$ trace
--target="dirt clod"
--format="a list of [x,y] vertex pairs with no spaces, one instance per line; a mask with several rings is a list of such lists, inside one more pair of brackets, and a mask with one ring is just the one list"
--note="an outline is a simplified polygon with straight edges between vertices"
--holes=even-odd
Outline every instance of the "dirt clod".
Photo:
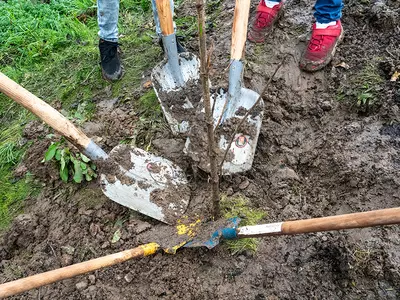
[[73,262],[73,256],[68,254],[63,254],[61,257],[61,266],[64,267],[72,264]]
[[79,290],[83,290],[87,288],[88,286],[88,285],[87,281],[81,281],[76,284],[76,289]]
[[96,279],[95,275],[92,274],[88,276],[88,280],[91,285],[95,284],[96,280]]
[[131,281],[135,278],[134,277],[131,273],[129,273],[125,275],[124,278],[127,283],[133,282]]

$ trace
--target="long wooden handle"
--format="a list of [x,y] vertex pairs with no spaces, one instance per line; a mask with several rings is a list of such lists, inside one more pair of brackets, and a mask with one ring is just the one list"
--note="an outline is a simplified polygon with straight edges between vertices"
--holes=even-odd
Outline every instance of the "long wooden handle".
[[243,51],[247,37],[247,29],[249,16],[250,4],[250,0],[236,0],[234,15],[232,34],[231,57],[231,59],[238,60],[242,58]]
[[106,267],[121,263],[134,258],[138,258],[154,254],[160,246],[155,243],[150,243],[135,248],[117,253],[91,260],[54,270],[17,280],[0,285],[0,298],[3,298],[14,295],[55,282],[73,277]]
[[156,0],[156,4],[160,23],[161,30],[163,35],[166,36],[174,33],[173,20],[172,15],[172,11],[170,5],[170,0]]
[[378,226],[385,225],[400,224],[400,208],[389,208],[380,210],[342,215],[302,220],[291,221],[251,226],[240,227],[237,234],[239,238],[252,237],[258,237],[278,235],[290,235],[315,232],[329,231]]
[[0,72],[0,91],[15,101],[23,106],[65,137],[76,146],[82,149],[86,149],[91,140],[80,130],[77,128],[59,112],[43,101]]

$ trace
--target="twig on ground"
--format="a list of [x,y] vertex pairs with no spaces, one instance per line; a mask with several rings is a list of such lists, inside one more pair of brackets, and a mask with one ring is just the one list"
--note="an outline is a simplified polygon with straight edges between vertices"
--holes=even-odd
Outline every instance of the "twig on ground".
[[250,108],[244,116],[236,127],[232,135],[229,143],[226,149],[222,160],[219,167],[219,172],[222,173],[222,170],[223,164],[226,158],[232,144],[234,140],[235,136],[240,128],[247,119],[247,118],[259,104],[261,101],[263,96],[266,92],[271,82],[275,76],[277,72],[286,60],[287,56],[285,56],[279,64],[274,71],[274,72],[263,89],[254,105]]
[[208,144],[208,155],[210,160],[211,180],[212,197],[213,207],[213,214],[216,220],[220,214],[219,201],[220,200],[219,193],[219,178],[217,166],[217,158],[215,146],[215,142],[213,121],[213,117],[211,109],[209,79],[209,73],[210,59],[207,59],[205,14],[205,5],[204,0],[197,0],[198,22],[199,39],[200,57],[201,64],[200,69],[200,75],[202,84],[204,105],[205,109],[205,121],[207,126]]
[[55,257],[57,258],[57,256],[54,249],[50,243],[47,243],[47,244],[51,249],[54,256]]

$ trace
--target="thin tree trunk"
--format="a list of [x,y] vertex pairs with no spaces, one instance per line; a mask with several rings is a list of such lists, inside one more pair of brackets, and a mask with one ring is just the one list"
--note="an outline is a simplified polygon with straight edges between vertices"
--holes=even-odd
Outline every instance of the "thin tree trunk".
[[206,38],[205,13],[205,0],[197,0],[198,23],[200,54],[200,59],[201,63],[200,70],[200,74],[203,92],[203,98],[205,109],[205,121],[207,126],[208,144],[208,153],[210,160],[211,182],[212,195],[214,218],[216,219],[220,216],[219,199],[220,201],[219,192],[219,177],[217,165],[217,158],[215,146],[215,139],[214,134],[213,119],[210,101],[209,76],[209,66],[207,57]]

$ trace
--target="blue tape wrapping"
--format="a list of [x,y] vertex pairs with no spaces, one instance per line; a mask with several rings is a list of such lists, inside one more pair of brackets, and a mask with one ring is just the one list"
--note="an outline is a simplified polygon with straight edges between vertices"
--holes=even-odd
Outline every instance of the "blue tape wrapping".
[[183,246],[188,248],[205,246],[209,249],[211,249],[218,245],[221,239],[225,239],[230,240],[237,238],[237,234],[236,229],[240,222],[240,217],[235,217],[227,220],[227,224],[224,225],[224,227],[219,228],[210,235],[208,239],[204,240],[198,239],[200,238],[195,238],[191,241]]
[[224,228],[226,229],[222,229],[222,238],[228,240],[236,239],[237,237],[237,233],[235,228]]

